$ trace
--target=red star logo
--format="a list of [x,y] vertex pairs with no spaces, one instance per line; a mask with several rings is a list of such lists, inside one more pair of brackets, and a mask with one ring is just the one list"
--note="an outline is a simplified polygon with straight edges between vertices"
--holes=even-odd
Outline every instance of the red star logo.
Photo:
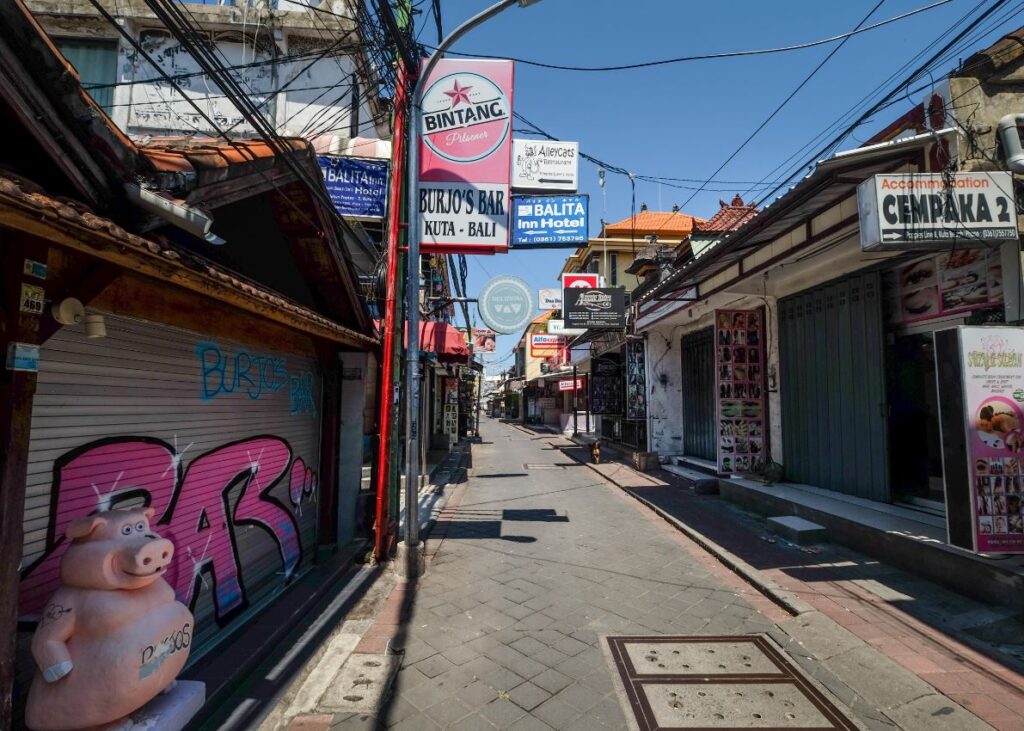
[[458,80],[456,79],[452,90],[443,92],[452,99],[452,108],[456,107],[461,102],[470,103],[468,92],[474,87],[470,86],[460,86]]

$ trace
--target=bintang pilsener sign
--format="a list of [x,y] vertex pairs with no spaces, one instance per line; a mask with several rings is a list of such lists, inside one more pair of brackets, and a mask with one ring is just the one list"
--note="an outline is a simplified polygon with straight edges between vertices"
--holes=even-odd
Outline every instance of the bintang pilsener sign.
[[566,327],[584,329],[621,329],[625,327],[625,289],[617,288],[567,288],[563,290],[563,317]]
[[508,236],[513,68],[511,60],[459,60],[443,59],[436,66],[427,82],[422,102],[422,135],[420,143],[419,193],[418,197],[421,249],[425,252],[494,253],[508,251]]

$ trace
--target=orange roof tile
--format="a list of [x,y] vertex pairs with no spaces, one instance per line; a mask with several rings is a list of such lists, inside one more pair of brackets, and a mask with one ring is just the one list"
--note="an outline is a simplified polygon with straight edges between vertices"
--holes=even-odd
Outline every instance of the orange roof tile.
[[637,215],[618,222],[605,225],[604,235],[611,237],[622,237],[656,235],[660,238],[684,238],[689,235],[694,228],[694,224],[703,220],[680,212],[660,212],[645,210],[641,210]]
[[745,204],[740,196],[736,195],[730,204],[720,200],[720,210],[709,220],[696,223],[694,227],[694,233],[730,232],[737,229],[748,220],[757,214],[755,204]]
[[[158,137],[138,145],[139,153],[156,169],[163,172],[173,172],[214,170],[276,156],[276,150],[265,142],[254,140],[234,140],[230,143],[222,139],[210,138]],[[306,139],[290,138],[286,139],[292,151],[297,152],[311,149],[310,143]]]

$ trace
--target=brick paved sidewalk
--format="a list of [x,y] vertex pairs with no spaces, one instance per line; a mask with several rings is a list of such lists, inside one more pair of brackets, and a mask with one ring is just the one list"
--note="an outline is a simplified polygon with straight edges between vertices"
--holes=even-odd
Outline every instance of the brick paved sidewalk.
[[[686,479],[659,469],[656,475],[639,473],[618,462],[590,467],[750,564],[768,580],[799,598],[997,729],[1008,731],[1024,729],[1024,679],[1021,658],[1008,653],[997,643],[985,643],[963,631],[964,627],[989,621],[1004,638],[1022,649],[1021,624],[1011,618],[1012,612],[990,608],[846,548],[828,545],[804,549],[773,538],[767,543],[762,520],[714,497],[693,495]],[[587,460],[586,450],[569,448],[565,450],[579,460]]]
[[422,580],[396,588],[355,652],[380,653],[386,648],[401,653],[402,663],[387,701],[374,717],[364,714],[311,715],[295,720],[290,728],[510,729],[622,729],[629,728],[602,645],[605,635],[769,635],[847,713],[866,728],[982,729],[987,726],[815,610],[794,618],[661,518],[585,466],[573,462],[557,448],[565,439],[533,434],[487,419],[483,424],[484,442],[473,447],[474,471],[451,498],[428,544],[429,566]]

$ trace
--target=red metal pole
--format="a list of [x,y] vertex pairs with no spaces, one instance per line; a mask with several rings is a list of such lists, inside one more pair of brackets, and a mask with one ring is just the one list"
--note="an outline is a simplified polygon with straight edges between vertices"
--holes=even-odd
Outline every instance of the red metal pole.
[[[387,549],[389,476],[391,472],[389,462],[392,433],[392,421],[394,390],[393,358],[395,350],[399,244],[401,225],[402,186],[405,178],[405,141],[407,68],[399,61],[397,85],[394,103],[395,108],[386,251],[387,264],[382,374],[379,398],[380,432],[377,460],[377,488],[374,555],[376,562],[383,560]],[[402,338],[402,330],[398,330],[398,337]]]

